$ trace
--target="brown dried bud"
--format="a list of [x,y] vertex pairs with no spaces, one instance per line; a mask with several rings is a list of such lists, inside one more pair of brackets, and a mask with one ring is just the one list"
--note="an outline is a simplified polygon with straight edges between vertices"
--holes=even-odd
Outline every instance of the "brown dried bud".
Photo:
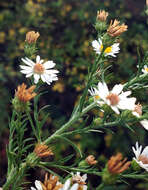
[[84,160],[90,165],[94,165],[98,162],[94,159],[96,158],[92,155],[90,155]]
[[45,176],[44,183],[41,183],[43,190],[58,190],[62,188],[64,186],[62,184],[58,182],[58,177],[56,176],[50,175],[49,179],[48,176],[48,175],[46,172]]
[[52,156],[53,154],[52,150],[46,145],[44,144],[37,144],[35,147],[34,151],[37,156],[41,158],[48,157],[48,156]]
[[28,31],[30,32],[27,32],[26,36],[26,40],[24,40],[30,44],[33,43],[36,43],[37,40],[40,35],[38,32],[32,31]]
[[115,19],[114,21],[111,20],[110,24],[107,30],[107,32],[111,37],[115,37],[121,35],[121,33],[125,32],[126,31],[127,31],[128,26],[123,23],[124,24],[118,25],[121,23],[119,21]]
[[123,154],[120,153],[116,154],[117,155],[111,157],[107,164],[108,171],[112,174],[117,174],[121,173],[129,168],[129,167],[131,163],[130,161],[126,162],[127,158],[123,159],[122,155]]
[[19,100],[20,101],[25,103],[29,101],[36,96],[36,93],[33,92],[35,88],[35,85],[31,86],[30,88],[26,89],[27,86],[23,83],[23,84],[17,87],[17,92],[16,90],[15,95]]
[[108,12],[103,11],[105,10],[101,10],[97,12],[97,20],[102,21],[100,22],[105,22],[107,18],[108,14]]

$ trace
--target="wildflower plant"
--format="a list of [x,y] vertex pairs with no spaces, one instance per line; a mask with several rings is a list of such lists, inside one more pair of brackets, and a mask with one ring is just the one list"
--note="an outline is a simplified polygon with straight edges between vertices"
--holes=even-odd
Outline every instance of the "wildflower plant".
[[[27,176],[30,168],[38,169],[37,167],[41,168],[51,174],[46,174],[44,182],[36,179],[34,187],[30,185],[30,189],[35,190],[84,190],[93,188],[89,181],[89,173],[102,178],[98,187],[94,187],[98,190],[104,189],[108,185],[114,185],[126,181],[127,178],[146,178],[148,174],[141,169],[147,170],[148,166],[147,156],[147,146],[141,154],[142,147],[136,143],[136,150],[133,146],[135,157],[132,162],[126,158],[124,159],[121,153],[111,156],[102,169],[100,169],[98,160],[92,155],[85,155],[75,143],[71,140],[71,136],[77,134],[86,134],[98,131],[101,135],[109,127],[121,126],[134,132],[134,125],[138,123],[142,125],[141,130],[148,129],[148,114],[143,109],[138,99],[132,95],[134,90],[147,88],[148,74],[147,75],[148,54],[146,53],[142,61],[139,60],[137,72],[133,77],[123,84],[117,84],[112,88],[107,83],[106,79],[110,68],[106,66],[105,61],[109,60],[113,57],[119,56],[119,43],[120,35],[128,29],[127,25],[121,23],[117,20],[112,21],[108,25],[108,13],[103,10],[98,11],[95,27],[97,34],[97,39],[92,40],[92,52],[94,48],[94,54],[95,60],[93,64],[88,65],[88,74],[86,80],[86,85],[84,90],[73,110],[69,120],[49,136],[45,138],[42,134],[42,128],[49,116],[48,112],[40,121],[39,116],[46,106],[42,108],[38,108],[38,104],[44,92],[40,86],[50,85],[58,80],[60,73],[56,68],[56,64],[53,60],[45,61],[37,54],[37,40],[40,34],[33,31],[28,32],[26,36],[24,51],[26,55],[20,61],[20,72],[24,74],[29,81],[27,85],[25,84],[19,85],[15,93],[12,103],[13,108],[9,126],[10,131],[9,142],[7,148],[8,166],[6,183],[3,186],[3,190],[16,190],[23,189],[24,177]],[[71,146],[75,150],[77,158],[71,166],[66,164],[74,155],[70,155],[60,160],[56,160],[56,150],[52,150],[52,146],[56,143],[58,144],[61,139]],[[92,121],[87,126],[87,120],[85,116],[89,114],[94,108],[103,113],[103,117],[98,118],[94,113]],[[77,128],[73,127],[75,123],[78,123],[80,119],[83,120],[83,127]],[[64,171],[63,177],[61,176],[53,169]],[[32,133],[26,136],[26,132],[30,125]],[[52,161],[45,161],[46,157],[54,157]]]

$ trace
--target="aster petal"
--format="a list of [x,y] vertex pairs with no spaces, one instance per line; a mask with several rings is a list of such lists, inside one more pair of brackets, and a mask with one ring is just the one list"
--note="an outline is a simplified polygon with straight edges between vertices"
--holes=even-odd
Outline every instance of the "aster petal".
[[[148,146],[146,146],[142,152],[141,155],[143,155],[147,157],[148,157]],[[148,165],[148,164],[147,163],[147,165]]]
[[40,63],[40,56],[38,54],[36,57],[36,63]]
[[140,121],[141,125],[147,130],[148,130],[148,120],[144,119],[145,120]]
[[56,64],[52,61],[46,61],[43,65],[45,69],[49,69],[54,67]]
[[33,74],[33,72],[32,72],[28,74],[27,73],[26,78],[27,78],[31,77]]
[[101,99],[104,99],[102,100],[106,101],[106,97],[109,95],[109,91],[107,86],[106,83],[103,83],[99,82],[98,85],[99,97],[100,95]]
[[95,95],[94,88],[91,87],[91,89],[88,89],[88,91],[92,97],[93,96]]
[[70,186],[71,182],[71,180],[69,179],[67,179],[64,185],[62,190],[68,190]]
[[[100,38],[97,42],[97,40],[94,40],[92,43],[92,45],[94,49],[94,52],[95,50],[97,54],[100,54],[101,52],[101,43],[102,45]],[[99,41],[99,42],[98,43],[98,41]]]
[[80,176],[80,172],[77,172],[76,175]]
[[87,174],[84,174],[82,177],[85,182],[87,178]]
[[121,114],[120,113],[117,107],[115,106],[111,106],[112,110],[117,114]]
[[136,157],[136,159],[138,159],[140,155],[142,150],[142,146],[139,146],[137,141],[135,147],[132,147],[134,153]]
[[139,163],[139,166],[146,170],[147,172],[148,170],[148,164],[143,164],[143,162],[138,160],[134,158],[133,158],[137,163],[138,165]]
[[[29,59],[27,57],[25,60],[24,58],[21,58],[21,59],[26,65],[31,66],[31,67],[35,65],[35,63]],[[27,59],[27,60],[26,59]]]
[[73,186],[72,184],[72,188],[71,186],[70,190],[78,190],[79,186],[76,182]]
[[41,79],[44,83],[46,81],[44,75],[42,73],[41,78]]
[[137,117],[141,117],[140,116],[136,111],[133,111],[132,114]]
[[125,91],[127,92],[122,92],[119,96],[119,98],[125,98],[130,95],[131,95],[131,91]]
[[118,108],[123,110],[127,109],[130,110],[134,110],[135,106],[136,98],[124,98],[120,100],[118,104]]
[[36,74],[34,74],[34,83],[37,84],[40,78],[40,75]]
[[36,185],[37,190],[43,190],[41,185],[40,181],[36,180],[35,183],[35,187]]
[[20,64],[20,68],[24,70],[33,70],[32,67],[21,65]]
[[119,95],[122,91],[123,89],[123,85],[121,84],[117,85],[115,85],[112,90],[111,92],[114,94],[115,94]]
[[20,72],[24,74],[31,74],[33,72],[29,70],[21,70]]
[[38,190],[36,188],[32,187],[31,186],[31,190]]
[[48,83],[52,82],[52,77],[50,75],[44,74],[43,75],[43,76],[46,82]]
[[36,64],[30,59],[26,57],[24,58],[33,66]]
[[48,74],[55,74],[60,72],[57,70],[51,69],[50,70],[46,70],[44,71]]
[[41,59],[39,63],[42,64],[44,62],[43,58],[42,61]]

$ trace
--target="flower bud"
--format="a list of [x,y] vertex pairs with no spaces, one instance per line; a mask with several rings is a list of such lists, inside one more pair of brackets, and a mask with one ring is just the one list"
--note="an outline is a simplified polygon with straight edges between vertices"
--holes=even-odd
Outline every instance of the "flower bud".
[[40,35],[38,32],[32,31],[28,31],[30,32],[27,32],[26,36],[26,40],[25,41],[30,44],[35,43],[36,43],[37,40]]
[[33,92],[35,88],[35,85],[31,86],[30,88],[26,89],[27,86],[23,83],[22,85],[18,86],[16,91],[15,92],[15,96],[13,100],[12,99],[12,103],[14,107],[14,109],[18,112],[22,112],[29,111],[30,107],[30,103],[29,101],[36,96],[36,93]]
[[109,161],[108,161],[104,170],[103,171],[102,179],[105,184],[115,184],[119,174],[123,172],[128,169],[131,163],[132,162],[127,161],[129,162],[126,162],[127,159],[125,158],[124,160],[121,153],[120,153],[116,154],[117,155],[111,157]]
[[108,12],[106,12],[103,10],[99,10],[97,13],[97,20],[103,22],[105,22],[108,16]]
[[89,155],[85,160],[88,164],[89,165],[95,165],[97,162],[98,161],[94,159],[96,158],[92,155]]
[[120,22],[119,21],[115,19],[114,21],[111,20],[110,24],[107,30],[108,35],[112,37],[116,37],[120,35],[124,32],[127,31],[128,26],[124,24],[124,23],[120,25]]
[[52,150],[46,145],[44,144],[38,144],[35,146],[34,153],[38,156],[36,157],[42,158],[52,156],[53,154]]

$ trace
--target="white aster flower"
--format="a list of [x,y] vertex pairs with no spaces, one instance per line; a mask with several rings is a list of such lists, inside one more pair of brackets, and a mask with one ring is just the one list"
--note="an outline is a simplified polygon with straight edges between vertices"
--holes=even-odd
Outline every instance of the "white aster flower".
[[102,104],[106,104],[110,106],[113,110],[115,113],[120,114],[119,109],[124,110],[128,109],[129,110],[133,110],[135,106],[136,98],[128,98],[127,95],[128,97],[131,93],[131,91],[123,92],[123,85],[119,84],[120,85],[115,85],[111,91],[109,91],[107,86],[105,82],[103,83],[99,82],[98,85],[97,90],[96,88],[89,90],[89,91],[93,97],[93,95],[97,94],[98,97],[100,97],[100,100],[98,101],[97,102],[102,105]]
[[81,176],[80,173],[81,172],[78,172],[75,174],[72,173],[72,182],[78,184],[78,187],[80,187],[80,189],[85,190],[87,190],[87,185],[84,184],[86,184],[87,174],[85,174]]
[[35,187],[37,188],[31,187],[31,190],[43,190],[42,186],[40,182],[41,181],[36,180],[35,183]]
[[[108,47],[104,50],[104,55],[106,56],[110,56],[115,57],[117,56],[115,54],[119,53],[120,48],[119,47],[119,43],[114,43],[113,45]],[[97,40],[94,40],[92,43],[92,45],[97,54],[101,54],[102,50],[103,50],[103,46],[101,38],[99,38],[97,42]]]
[[72,173],[72,178],[67,179],[63,187],[58,190],[79,190],[79,189],[83,190],[87,190],[87,185],[84,185],[87,183],[85,182],[87,178],[87,174],[85,174],[82,176],[81,177],[80,172],[78,172],[75,174]]
[[135,146],[137,147],[132,147],[133,151],[135,155],[135,157],[133,158],[138,164],[138,165],[147,171],[148,171],[148,146],[145,147],[143,151],[142,150],[142,146],[139,146],[138,143],[137,141]]
[[[142,114],[142,105],[141,104],[137,104],[136,106],[135,104],[135,107],[133,111],[132,110],[133,115],[137,116],[135,117],[140,117]],[[147,130],[148,130],[148,120],[146,119],[142,120],[140,122],[143,127]]]
[[38,84],[39,79],[41,78],[42,81],[45,82],[50,85],[51,82],[54,81],[58,80],[57,73],[60,72],[52,68],[56,65],[55,64],[53,61],[48,61],[44,62],[44,60],[41,60],[39,55],[37,55],[36,60],[36,62],[33,62],[33,61],[26,57],[24,60],[24,58],[20,59],[28,66],[20,65],[21,70],[20,72],[26,75],[27,78],[32,76],[33,74],[34,80],[35,85],[37,82]]
[[146,65],[145,64],[142,70],[142,71],[144,74],[148,74],[148,66]]

